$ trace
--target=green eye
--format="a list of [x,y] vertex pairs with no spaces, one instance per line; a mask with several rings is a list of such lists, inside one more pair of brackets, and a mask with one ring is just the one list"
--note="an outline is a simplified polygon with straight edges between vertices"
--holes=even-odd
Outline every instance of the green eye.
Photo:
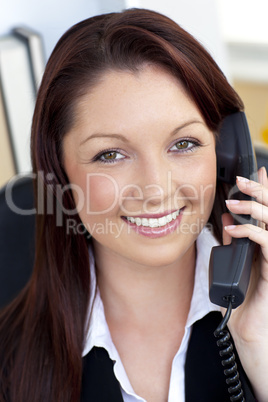
[[112,150],[107,150],[103,152],[100,153],[94,157],[93,161],[99,161],[103,163],[113,163],[125,158],[125,156],[118,151],[120,150],[114,150],[110,149]]
[[102,154],[102,158],[105,160],[112,160],[116,159],[118,153],[115,151],[109,151],[111,152],[107,152]]
[[185,138],[187,139],[182,139],[176,142],[170,149],[171,152],[175,152],[176,153],[181,154],[194,151],[199,147],[201,146],[200,142],[194,139],[189,139]]
[[176,148],[180,150],[183,149],[187,149],[189,144],[189,142],[185,140],[178,142],[175,144]]

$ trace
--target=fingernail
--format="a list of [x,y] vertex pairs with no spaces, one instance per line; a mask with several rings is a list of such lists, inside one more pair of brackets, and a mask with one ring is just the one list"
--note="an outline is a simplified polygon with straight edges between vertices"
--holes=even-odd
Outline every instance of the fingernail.
[[228,230],[232,230],[236,228],[236,225],[227,225],[229,226],[225,226],[224,229],[228,231]]
[[260,170],[262,170],[262,171],[266,176],[267,178],[267,171],[265,166],[262,166]]
[[249,179],[244,177],[238,176],[236,176],[237,180],[241,182],[249,182]]
[[240,200],[231,199],[229,200],[225,200],[226,204],[229,205],[234,205],[240,203]]

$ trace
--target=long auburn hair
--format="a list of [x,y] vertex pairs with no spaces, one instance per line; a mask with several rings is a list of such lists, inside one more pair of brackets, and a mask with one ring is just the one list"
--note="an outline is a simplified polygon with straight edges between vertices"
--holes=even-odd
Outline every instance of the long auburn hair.
[[[224,117],[243,108],[242,102],[207,51],[188,33],[170,19],[158,13],[142,9],[129,9],[122,12],[96,16],[79,23],[66,32],[58,42],[48,62],[38,95],[33,119],[31,144],[33,171],[37,174],[41,172],[45,210],[36,214],[36,255],[33,273],[29,282],[16,299],[1,312],[0,321],[0,398],[11,402],[40,401],[58,402],[79,401],[82,375],[82,354],[90,288],[88,245],[85,236],[66,232],[67,214],[62,213],[61,225],[57,225],[55,214],[51,213],[51,201],[57,211],[75,210],[75,205],[62,162],[62,139],[75,122],[76,106],[80,98],[90,90],[108,70],[118,70],[137,71],[143,64],[155,64],[163,67],[181,81],[203,116],[208,127],[216,133]],[[211,216],[216,235],[220,236],[221,230],[219,220],[222,210],[218,198]],[[78,213],[74,213],[72,217],[78,226],[81,222]],[[40,181],[35,181],[36,199],[40,190]],[[59,195],[58,188],[65,190]]]

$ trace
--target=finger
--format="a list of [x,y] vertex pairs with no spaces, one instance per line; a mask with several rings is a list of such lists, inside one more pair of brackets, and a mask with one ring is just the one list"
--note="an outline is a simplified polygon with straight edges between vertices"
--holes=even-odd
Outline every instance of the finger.
[[232,238],[230,234],[224,229],[225,226],[232,225],[233,223],[233,217],[228,213],[224,213],[222,216],[223,234],[222,232],[223,244],[226,245],[227,245],[231,243]]
[[268,224],[268,207],[265,206],[255,201],[230,200],[226,200],[226,205],[229,210],[234,214],[251,215],[252,218],[257,220],[266,224]]
[[[244,225],[229,225],[224,228],[232,237],[237,238],[248,238],[254,242],[260,245],[264,259],[268,262],[268,232],[262,228],[254,225],[248,224]],[[267,281],[268,279],[268,272],[267,274]]]
[[[238,176],[236,182],[238,187],[240,191],[256,199],[256,201],[267,206],[268,206],[268,188],[262,184],[248,179],[243,177]],[[261,178],[265,180],[265,177],[263,177],[263,173],[261,173]]]
[[263,186],[268,187],[268,183],[267,172],[265,167],[261,167],[258,171],[258,182],[262,184]]

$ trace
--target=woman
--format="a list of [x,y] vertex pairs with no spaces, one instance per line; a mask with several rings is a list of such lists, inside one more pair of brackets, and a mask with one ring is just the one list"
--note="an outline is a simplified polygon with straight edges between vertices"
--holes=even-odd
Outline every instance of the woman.
[[[189,389],[195,387],[187,356],[193,350],[191,332],[193,323],[203,323],[214,330],[218,316],[218,307],[209,302],[207,291],[207,265],[211,247],[219,242],[228,243],[232,237],[248,237],[260,245],[258,270],[254,271],[247,299],[232,315],[230,328],[242,366],[239,364],[243,386],[249,400],[266,401],[268,397],[264,379],[268,364],[267,337],[268,273],[266,240],[268,235],[265,229],[254,230],[248,225],[233,226],[224,204],[223,191],[219,183],[216,189],[216,162],[215,145],[221,123],[224,117],[243,109],[242,103],[210,56],[192,37],[168,18],[148,10],[128,10],[121,13],[98,16],[84,21],[71,28],[59,41],[48,63],[38,96],[32,130],[32,154],[34,173],[42,172],[46,211],[37,215],[35,268],[30,282],[16,300],[1,313],[1,396],[4,401],[77,401],[81,400],[108,401],[173,401],[194,400]],[[268,197],[266,172],[261,169],[259,175],[260,184],[240,179],[238,186],[241,191],[256,197],[256,202],[229,203],[228,208],[235,213],[250,214],[264,223],[268,223],[267,212]],[[226,400],[226,393],[212,384],[215,379],[208,378],[210,395],[199,393],[198,400]]]

